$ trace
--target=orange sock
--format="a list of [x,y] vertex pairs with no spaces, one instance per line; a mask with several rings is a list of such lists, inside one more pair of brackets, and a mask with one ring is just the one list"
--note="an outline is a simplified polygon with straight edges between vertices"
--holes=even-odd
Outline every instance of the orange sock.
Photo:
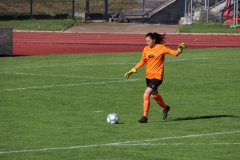
[[154,98],[157,103],[164,109],[166,108],[166,106],[165,102],[164,102],[162,97],[160,96],[162,95],[156,94],[150,96],[153,98]]
[[143,112],[144,110],[143,116],[148,117],[148,114],[150,106],[150,101],[149,96],[150,98],[149,94],[144,94],[143,97]]

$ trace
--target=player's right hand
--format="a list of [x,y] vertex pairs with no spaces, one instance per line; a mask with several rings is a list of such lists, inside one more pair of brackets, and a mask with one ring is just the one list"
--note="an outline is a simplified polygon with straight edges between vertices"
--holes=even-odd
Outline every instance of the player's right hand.
[[127,78],[129,78],[131,74],[132,75],[134,73],[136,73],[138,71],[134,68],[133,68],[126,73],[125,74],[124,76]]

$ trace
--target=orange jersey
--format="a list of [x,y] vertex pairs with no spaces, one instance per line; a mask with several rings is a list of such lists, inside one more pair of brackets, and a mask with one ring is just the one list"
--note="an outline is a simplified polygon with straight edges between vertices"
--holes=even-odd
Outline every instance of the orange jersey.
[[[146,46],[143,50],[141,59],[135,67],[137,69],[141,68],[145,63],[146,65],[146,78],[151,79],[156,79],[163,80],[164,72],[164,64],[165,54],[170,54],[174,56],[178,56],[178,51],[172,50],[164,45],[162,44],[157,44],[152,48],[151,48],[148,46]],[[154,55],[154,57],[150,58],[149,59],[149,55]]]

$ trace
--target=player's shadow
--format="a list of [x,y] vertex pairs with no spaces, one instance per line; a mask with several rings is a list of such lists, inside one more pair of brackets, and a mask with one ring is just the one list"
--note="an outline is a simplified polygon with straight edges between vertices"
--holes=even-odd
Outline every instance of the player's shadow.
[[126,124],[122,122],[117,122],[119,123],[115,123],[119,125],[120,124]]
[[210,115],[208,116],[200,116],[192,117],[178,118],[171,120],[173,121],[177,121],[192,120],[207,119],[220,118],[239,118],[239,117],[232,115]]

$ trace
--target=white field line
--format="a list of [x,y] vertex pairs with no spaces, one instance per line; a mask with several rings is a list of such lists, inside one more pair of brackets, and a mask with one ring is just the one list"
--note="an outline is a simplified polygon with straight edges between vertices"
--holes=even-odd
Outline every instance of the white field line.
[[48,88],[63,87],[79,86],[82,85],[90,85],[101,84],[116,83],[121,83],[130,82],[137,81],[140,79],[129,79],[129,80],[113,81],[105,81],[101,82],[89,83],[85,83],[69,84],[56,85],[42,86],[35,86],[29,87],[19,88],[15,88],[1,89],[0,92],[7,91],[25,90],[32,89],[41,89]]
[[0,72],[0,74],[12,74],[21,75],[34,76],[38,76],[53,77],[58,77],[73,78],[84,78],[99,79],[119,79],[119,80],[124,78],[108,78],[100,77],[86,76],[76,76],[62,75],[52,75],[38,74],[21,73],[19,72]]
[[[67,65],[52,65],[46,66],[48,65],[40,66],[28,66],[18,67],[4,68],[0,68],[3,69],[25,69],[40,68],[51,68],[64,67],[68,67],[83,66],[95,66],[110,65],[120,65],[131,64],[131,63],[99,63],[99,64],[92,62],[93,63],[83,64],[75,64],[69,65],[71,64]],[[135,63],[132,63],[132,65],[133,64]]]
[[174,142],[176,143],[134,143],[120,144],[117,146],[145,146],[143,145],[147,146],[151,146],[164,145],[240,145],[240,143],[230,143],[226,142],[218,143],[178,143]]
[[[222,132],[208,133],[204,134],[186,135],[182,136],[166,137],[151,139],[150,139],[135,141],[116,142],[112,143],[101,144],[83,145],[78,146],[62,147],[47,148],[37,149],[20,150],[10,151],[0,151],[0,154],[20,153],[27,152],[37,152],[41,151],[58,150],[67,150],[71,149],[88,148],[94,147],[109,146],[120,146],[125,145],[129,146],[142,145],[184,145],[188,143],[150,143],[148,142],[151,142],[165,140],[176,139],[180,139],[196,137],[202,137],[209,136],[222,135],[229,134],[240,133],[240,130],[236,131]],[[207,145],[211,144],[216,145],[239,145],[240,143],[189,143],[191,145]]]
[[[48,65],[42,66],[31,66],[15,67],[11,67],[3,68],[5,67],[0,68],[1,69],[25,69],[42,68],[54,68],[61,67],[82,66],[94,66],[111,65],[127,65],[132,64],[130,65],[134,65],[137,63],[99,63],[91,62],[93,63],[85,64],[81,64],[65,65],[52,65],[46,66]],[[178,59],[178,58],[171,60],[166,60],[166,62],[172,62],[183,61],[200,60],[226,60],[239,61],[240,59],[224,58],[205,57],[200,57],[198,58],[182,59]]]

